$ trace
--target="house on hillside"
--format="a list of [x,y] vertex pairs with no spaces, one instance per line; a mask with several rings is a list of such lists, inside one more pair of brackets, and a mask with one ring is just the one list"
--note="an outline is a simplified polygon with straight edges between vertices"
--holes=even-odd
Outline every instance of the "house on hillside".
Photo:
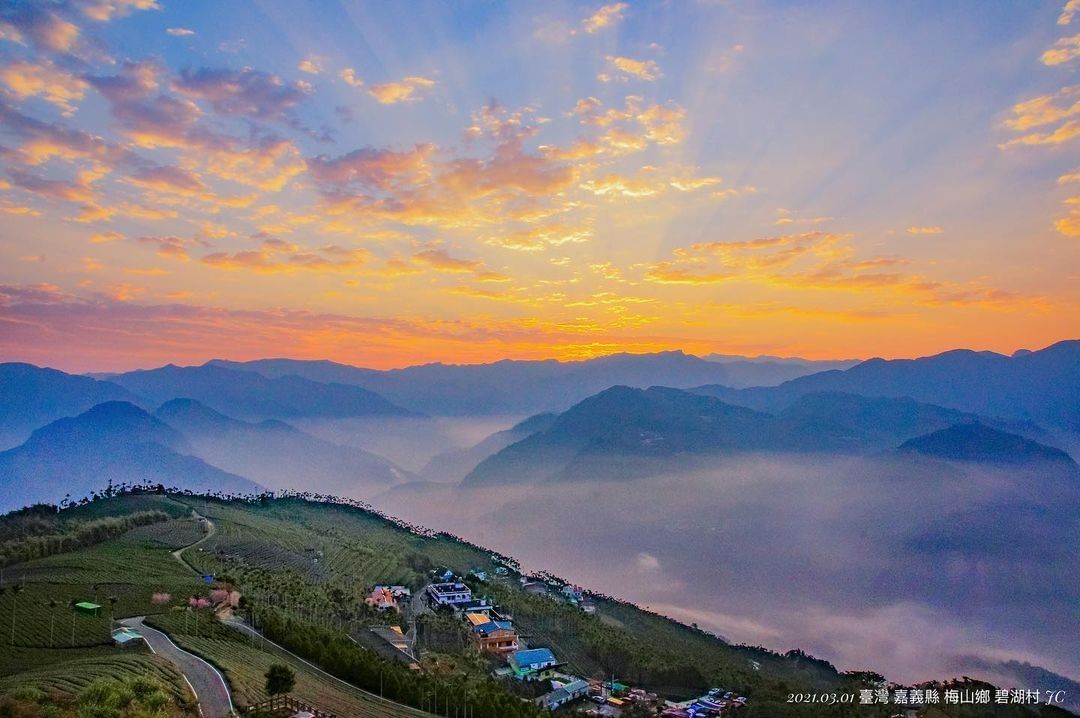
[[541,707],[553,711],[573,701],[588,695],[589,691],[589,685],[586,681],[578,679],[556,688],[552,691],[536,699],[535,702]]
[[544,582],[528,581],[522,581],[522,589],[527,593],[534,595],[545,596],[549,594],[548,586]]
[[584,596],[584,590],[579,586],[568,584],[562,587],[561,592],[562,596],[568,601],[574,603],[578,603],[582,601]]
[[459,582],[446,582],[431,584],[426,588],[430,599],[435,605],[452,607],[472,601],[472,593],[468,586]]
[[414,594],[404,586],[375,586],[369,596],[364,599],[365,604],[373,608],[383,611],[393,610],[401,613],[401,606],[400,601],[407,599]]
[[474,599],[462,602],[455,605],[455,610],[465,613],[479,613],[493,618],[496,609],[492,601],[487,598]]
[[514,676],[520,680],[538,680],[547,679],[553,676],[559,664],[551,650],[547,648],[535,648],[516,651],[509,656],[508,663]]
[[377,585],[373,589],[369,596],[365,600],[366,605],[381,611],[385,611],[392,610],[396,612],[400,612],[400,607],[398,603],[398,598],[391,589],[391,587]]
[[452,569],[445,567],[440,567],[434,571],[433,576],[436,582],[444,583],[453,582],[455,577],[455,573]]
[[468,614],[470,624],[470,641],[478,651],[503,656],[519,650],[518,636],[511,622],[491,620],[481,614]]

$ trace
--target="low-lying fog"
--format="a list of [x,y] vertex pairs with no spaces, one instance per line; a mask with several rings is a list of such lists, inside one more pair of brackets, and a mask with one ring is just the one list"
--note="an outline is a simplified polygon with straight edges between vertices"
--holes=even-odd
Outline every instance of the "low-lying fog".
[[784,650],[800,647],[845,669],[869,668],[903,682],[981,672],[967,669],[974,660],[1031,662],[1073,678],[1080,674],[1076,607],[1080,604],[1076,486],[1013,471],[958,469],[939,463],[799,455],[717,460],[692,472],[634,480],[469,489],[435,484],[404,485],[367,500],[395,516],[451,532],[515,556],[530,570],[547,569],[563,577],[714,631],[729,639]]
[[391,419],[383,418],[329,419],[291,419],[289,423],[302,430],[327,441],[360,448],[378,454],[410,472],[418,472],[436,455],[449,451],[474,445],[493,433],[508,428],[524,417],[489,416],[461,418],[411,418]]

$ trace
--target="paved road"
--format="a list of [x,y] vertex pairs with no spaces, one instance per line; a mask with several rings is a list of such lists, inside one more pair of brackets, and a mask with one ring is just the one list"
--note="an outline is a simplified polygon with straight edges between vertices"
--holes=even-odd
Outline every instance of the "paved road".
[[196,696],[203,718],[225,718],[233,712],[233,706],[228,688],[220,672],[204,660],[176,646],[167,635],[144,624],[144,616],[121,620],[121,624],[136,630],[142,635],[153,652],[172,662],[184,675]]
[[405,637],[409,649],[408,654],[418,661],[419,654],[417,644],[417,628],[419,617],[431,611],[425,599],[427,586],[426,585],[413,595],[407,607],[406,616],[406,620],[408,627]]

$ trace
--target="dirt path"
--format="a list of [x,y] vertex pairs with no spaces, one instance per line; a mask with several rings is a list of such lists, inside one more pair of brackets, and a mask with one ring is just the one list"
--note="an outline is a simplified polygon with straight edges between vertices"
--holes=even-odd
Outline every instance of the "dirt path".
[[182,564],[196,573],[199,573],[181,556],[184,552],[201,544],[213,536],[216,532],[216,528],[213,522],[207,518],[199,514],[193,508],[192,515],[196,520],[205,521],[207,529],[206,533],[199,539],[191,544],[180,548],[172,552],[172,556]]

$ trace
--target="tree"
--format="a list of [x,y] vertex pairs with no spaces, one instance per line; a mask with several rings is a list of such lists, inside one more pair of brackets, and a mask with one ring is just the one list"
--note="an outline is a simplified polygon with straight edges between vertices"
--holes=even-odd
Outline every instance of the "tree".
[[55,627],[56,609],[59,604],[57,600],[51,599],[48,603],[50,610],[50,648],[55,647],[54,637],[55,633]]
[[12,603],[11,624],[10,645],[14,646],[15,628],[15,617],[18,594],[23,590],[23,585],[21,583],[13,585],[11,588],[12,592]]
[[272,664],[265,675],[265,688],[267,693],[272,697],[278,695],[289,693],[293,688],[295,684],[295,674],[289,667],[283,664]]
[[71,610],[72,621],[71,628],[71,646],[75,646],[75,620],[77,612],[76,607],[78,603],[78,599],[71,599],[69,602],[69,607]]

